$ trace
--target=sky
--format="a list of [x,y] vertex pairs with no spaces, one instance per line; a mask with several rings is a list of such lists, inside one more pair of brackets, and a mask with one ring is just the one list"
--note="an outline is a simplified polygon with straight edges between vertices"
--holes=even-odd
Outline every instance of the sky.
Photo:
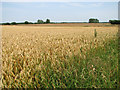
[[26,21],[35,22],[39,19],[41,19],[45,21],[47,18],[51,20],[51,22],[88,22],[89,20],[89,18],[96,18],[100,20],[100,22],[108,22],[110,20],[118,19],[118,2],[2,2],[2,22],[22,22]]
[[0,0],[3,2],[118,2],[120,0]]

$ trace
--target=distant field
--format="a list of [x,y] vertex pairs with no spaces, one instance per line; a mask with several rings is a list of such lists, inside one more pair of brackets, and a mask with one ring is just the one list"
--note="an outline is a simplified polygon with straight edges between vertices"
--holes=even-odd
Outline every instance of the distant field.
[[52,24],[30,25],[3,25],[2,30],[2,49],[3,71],[3,87],[26,87],[24,88],[31,87],[57,87],[57,88],[61,87],[65,88],[74,87],[83,87],[81,88],[88,87],[92,87],[97,88],[95,87],[104,88],[106,87],[111,88],[116,87],[117,79],[117,39],[116,35],[118,31],[118,27],[116,25],[112,25],[108,23],[102,24],[104,23],[97,24],[81,23],[79,24]]

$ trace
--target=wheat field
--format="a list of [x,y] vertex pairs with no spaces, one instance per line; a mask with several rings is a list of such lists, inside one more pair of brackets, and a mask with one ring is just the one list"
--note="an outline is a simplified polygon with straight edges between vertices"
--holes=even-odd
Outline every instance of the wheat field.
[[[104,42],[106,42],[111,39],[115,37],[118,31],[118,27],[116,26],[86,26],[72,25],[57,25],[51,24],[53,25],[25,25],[2,26],[2,63],[3,61],[2,68],[2,75],[3,75],[2,79],[3,87],[13,88],[14,87],[23,87],[27,88],[32,87],[55,87],[53,88],[60,87],[68,87],[69,84],[72,80],[76,83],[73,87],[86,87],[84,86],[80,86],[79,78],[80,76],[83,81],[87,80],[84,76],[84,69],[86,68],[81,68],[81,74],[79,73],[77,68],[74,64],[75,60],[70,58],[73,56],[79,56],[79,60],[77,61],[77,65],[81,63],[81,60],[83,60],[87,58],[86,53],[90,50],[94,48],[94,49],[100,46],[104,48]],[[94,73],[95,69],[97,69],[92,67],[96,66],[94,61],[93,64],[89,64],[89,68],[94,68],[88,73],[94,77],[97,75],[93,75],[92,70]],[[69,71],[73,71],[74,73],[75,78],[74,79],[71,77],[71,81],[67,81],[66,81],[68,77],[66,76],[72,76],[71,75]],[[101,87],[99,86],[94,86],[97,84],[93,83],[91,87]],[[105,73],[100,76],[105,78]],[[97,34],[96,38],[95,36],[95,31],[96,29]],[[74,81],[76,80],[77,76],[78,77],[78,81]],[[70,74],[63,74],[67,72]],[[64,83],[68,82],[68,85]],[[92,82],[94,81],[92,78]],[[62,79],[60,78],[65,77]],[[90,86],[85,86],[88,87]]]

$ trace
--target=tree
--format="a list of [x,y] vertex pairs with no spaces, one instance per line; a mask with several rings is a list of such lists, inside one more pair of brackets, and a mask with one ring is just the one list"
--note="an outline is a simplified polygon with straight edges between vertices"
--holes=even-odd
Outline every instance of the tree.
[[99,20],[98,19],[90,18],[89,21],[89,23],[99,23]]
[[44,23],[43,20],[37,20],[37,24],[43,24]]
[[2,25],[10,25],[10,23],[6,22],[8,23],[2,23]]
[[23,22],[26,24],[29,24],[29,22],[27,21]]
[[120,20],[109,20],[109,23],[114,24],[120,24]]
[[50,19],[46,19],[46,23],[50,23]]
[[16,22],[12,22],[11,25],[16,25],[17,23]]

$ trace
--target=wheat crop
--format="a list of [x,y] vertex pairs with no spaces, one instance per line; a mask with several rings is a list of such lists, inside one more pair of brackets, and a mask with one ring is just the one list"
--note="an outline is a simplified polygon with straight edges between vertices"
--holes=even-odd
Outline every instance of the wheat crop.
[[[67,85],[59,78],[55,79],[58,81],[49,81],[54,79],[50,75],[50,73],[53,72],[60,73],[58,74],[64,76],[63,72],[67,70],[67,65],[71,66],[69,70],[73,70],[72,68],[72,64],[74,64],[74,60],[69,60],[70,57],[79,55],[79,56],[81,60],[87,58],[85,53],[93,48],[97,48],[99,46],[104,47],[104,42],[105,42],[111,38],[115,37],[115,36],[118,31],[118,27],[106,27],[79,27],[65,26],[67,27],[62,26],[62,27],[58,25],[58,26],[53,25],[49,26],[21,26],[17,25],[19,26],[3,26],[2,29],[2,60],[3,64],[2,68],[3,79],[2,77],[3,87],[9,87],[7,88],[16,87],[26,87],[24,88],[33,87],[48,87],[52,86],[53,87],[57,87],[56,83],[60,84],[57,86],[63,87],[67,87]],[[94,35],[94,30],[96,30],[97,34],[96,38]],[[74,72],[77,72],[77,69],[74,69]],[[80,59],[79,61],[76,63],[81,63]],[[93,72],[97,69],[93,68]],[[85,78],[81,73],[81,77]],[[84,67],[82,69],[83,71],[80,72],[84,72]],[[76,78],[77,77],[77,73],[75,73]],[[91,68],[94,67],[93,64]],[[49,83],[50,85],[46,84]],[[52,70],[54,71],[49,71]],[[53,76],[56,77],[58,76]]]

